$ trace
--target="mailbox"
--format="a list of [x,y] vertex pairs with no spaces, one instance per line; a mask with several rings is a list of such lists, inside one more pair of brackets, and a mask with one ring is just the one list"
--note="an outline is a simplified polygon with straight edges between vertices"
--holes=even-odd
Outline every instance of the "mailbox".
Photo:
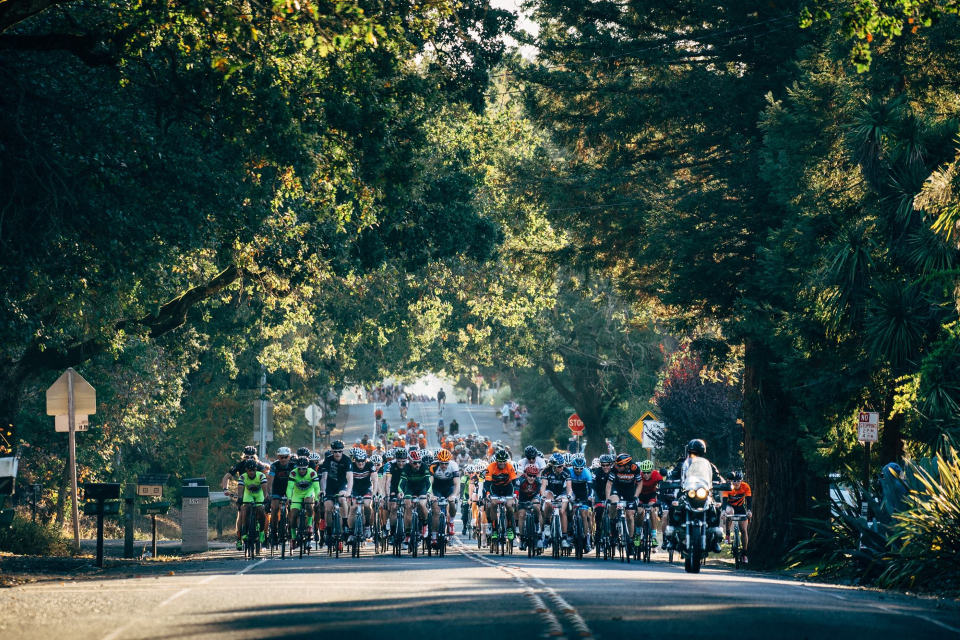
[[207,486],[206,478],[190,478],[182,480],[182,487],[198,487]]
[[165,501],[163,502],[157,502],[140,505],[139,509],[142,515],[164,515],[168,513],[170,505],[170,503]]
[[114,500],[120,498],[120,491],[121,485],[118,483],[86,483],[84,486],[84,499],[97,501],[102,500]]
[[[117,515],[120,511],[120,501],[105,501],[103,504],[103,515]],[[83,506],[84,515],[93,516],[98,515],[98,502],[85,502]]]
[[224,492],[209,492],[209,506],[215,507],[224,506],[230,503],[232,498]]

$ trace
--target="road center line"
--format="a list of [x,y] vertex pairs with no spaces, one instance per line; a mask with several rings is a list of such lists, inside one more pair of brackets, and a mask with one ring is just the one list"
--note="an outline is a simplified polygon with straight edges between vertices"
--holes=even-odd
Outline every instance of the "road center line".
[[248,572],[266,562],[269,561],[269,558],[265,558],[254,564],[248,566],[239,572],[235,575],[242,575]]
[[191,591],[191,588],[186,588],[181,590],[174,594],[170,597],[159,604],[160,607],[166,606],[178,598],[182,596]]
[[219,573],[218,575],[213,575],[206,578],[200,581],[198,584],[207,584],[220,577]]

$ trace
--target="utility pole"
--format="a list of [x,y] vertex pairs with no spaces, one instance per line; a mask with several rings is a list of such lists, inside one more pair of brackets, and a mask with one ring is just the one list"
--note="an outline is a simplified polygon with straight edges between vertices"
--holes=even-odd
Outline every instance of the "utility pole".
[[267,425],[267,411],[266,388],[266,367],[262,363],[261,368],[260,397],[260,439],[259,456],[261,460],[266,460]]

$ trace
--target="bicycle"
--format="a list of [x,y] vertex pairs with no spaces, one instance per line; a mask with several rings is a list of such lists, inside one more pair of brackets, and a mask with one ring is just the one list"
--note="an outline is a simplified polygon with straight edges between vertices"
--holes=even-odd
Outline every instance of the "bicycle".
[[297,533],[296,542],[299,548],[299,555],[302,560],[305,551],[309,555],[310,551],[310,547],[306,532],[308,527],[307,520],[307,505],[304,501],[298,511]]
[[596,536],[596,557],[599,558],[603,555],[604,560],[608,560],[611,554],[611,524],[608,511],[605,507],[602,511],[602,516],[600,520],[600,525],[597,529]]
[[246,519],[245,526],[247,533],[244,543],[244,554],[246,558],[253,559],[261,554],[260,530],[261,531],[259,520],[257,516],[256,503],[247,503],[243,506],[246,513]]
[[447,543],[447,508],[449,503],[447,498],[440,497],[436,500],[439,510],[437,540],[437,549],[439,557],[444,557]]
[[641,533],[641,544],[638,550],[638,555],[642,562],[647,563],[651,563],[652,543],[652,529],[651,510],[656,506],[652,504],[643,504],[644,516]]
[[398,557],[402,555],[403,548],[402,547],[404,539],[404,520],[405,512],[402,498],[398,498],[398,502],[394,525],[392,538],[393,546],[393,555]]
[[743,559],[745,555],[743,548],[740,522],[748,520],[748,516],[744,514],[735,514],[726,518],[733,523],[733,538],[731,547],[731,551],[735,561],[735,568],[739,570],[744,563]]
[[331,517],[326,527],[330,536],[328,548],[328,556],[334,556],[338,558],[341,550],[342,524],[339,497],[334,495],[334,504]]
[[553,508],[550,528],[552,551],[552,557],[558,560],[561,556],[563,551],[562,546],[562,540],[563,534],[560,516],[561,501],[554,498],[551,502]]
[[619,501],[617,504],[617,516],[615,522],[611,522],[613,529],[611,539],[611,556],[616,556],[618,551],[620,556],[621,562],[629,562],[629,557],[630,553],[628,547],[631,543],[627,529],[625,514],[626,501]]
[[286,545],[288,537],[288,507],[286,497],[280,497],[279,502],[279,522],[274,524],[274,530],[271,539],[271,547],[270,551],[271,557],[274,556],[278,546],[279,548],[281,559],[286,558]]
[[533,502],[522,504],[523,511],[525,511],[523,539],[524,543],[527,548],[528,557],[532,558],[541,553],[538,536],[536,515],[533,510]]
[[422,537],[420,528],[419,503],[420,498],[411,498],[411,509],[412,507],[410,534],[410,541],[408,546],[408,550],[415,559],[418,555]]
[[386,529],[381,516],[381,509],[383,509],[384,500],[383,496],[376,496],[373,503],[373,522],[372,527],[374,547],[375,554],[385,553],[387,549],[389,540]]
[[497,503],[497,540],[496,544],[491,540],[490,545],[491,553],[504,555],[508,553],[512,555],[513,550],[512,541],[507,536],[506,519],[507,521],[505,501],[509,498],[502,496],[491,496]]
[[575,502],[573,508],[573,517],[572,526],[574,554],[577,560],[582,559],[586,546],[586,528],[584,519],[582,513],[584,509],[590,509],[590,505],[585,505],[579,502]]

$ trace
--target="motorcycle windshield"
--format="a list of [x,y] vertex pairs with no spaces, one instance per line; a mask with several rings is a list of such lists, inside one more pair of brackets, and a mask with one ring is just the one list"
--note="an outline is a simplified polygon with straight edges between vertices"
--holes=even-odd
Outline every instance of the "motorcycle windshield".
[[701,488],[711,489],[713,473],[711,464],[704,458],[690,458],[683,463],[683,479],[682,486],[685,491]]

